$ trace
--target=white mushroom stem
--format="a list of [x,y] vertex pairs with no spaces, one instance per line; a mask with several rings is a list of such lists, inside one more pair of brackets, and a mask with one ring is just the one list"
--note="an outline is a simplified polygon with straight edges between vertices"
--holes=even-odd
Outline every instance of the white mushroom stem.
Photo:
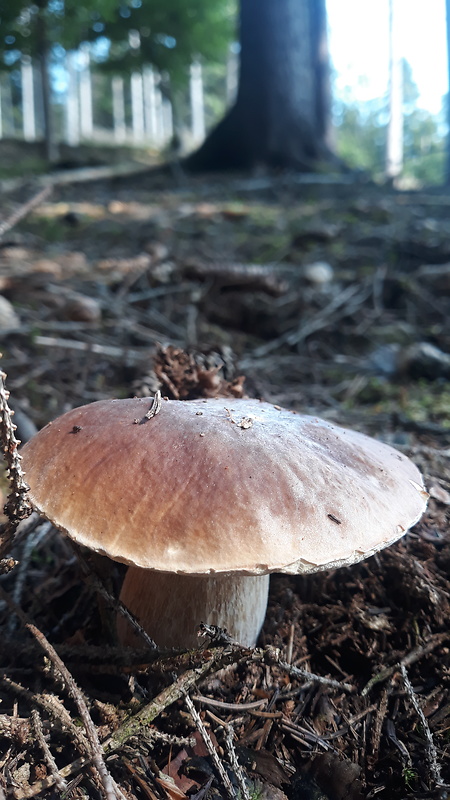
[[[234,639],[247,646],[254,646],[263,623],[266,611],[270,575],[257,576],[227,575],[201,576],[191,576],[150,571],[134,566],[129,566],[120,595],[120,599],[159,646],[165,648],[175,647],[190,648],[198,646],[199,642],[196,631],[201,622],[225,628]],[[118,618],[118,632],[121,643],[125,645],[137,646],[136,635],[123,617]]]

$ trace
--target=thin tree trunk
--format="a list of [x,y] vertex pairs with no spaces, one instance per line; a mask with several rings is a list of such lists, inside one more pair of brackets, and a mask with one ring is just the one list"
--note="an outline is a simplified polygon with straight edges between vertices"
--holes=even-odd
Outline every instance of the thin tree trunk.
[[203,141],[205,137],[204,99],[202,66],[199,61],[195,61],[191,64],[190,71],[190,94],[191,116],[191,131],[194,142],[199,143]]
[[135,143],[141,143],[144,141],[145,133],[144,110],[144,105],[143,84],[142,73],[136,71],[132,73],[130,81],[131,89],[131,103],[133,139]]
[[446,23],[447,45],[447,63],[449,86],[446,101],[447,123],[448,129],[446,147],[446,183],[450,185],[450,0],[446,0]]
[[125,108],[124,85],[124,79],[120,76],[114,76],[112,79],[112,100],[113,120],[114,138],[117,143],[123,143],[126,139],[126,119]]
[[23,133],[25,141],[36,141],[35,97],[34,99],[34,71],[31,57],[23,55],[21,65],[22,108],[22,117]]
[[386,162],[386,177],[393,179],[401,173],[403,165],[403,65],[399,50],[399,36],[397,16],[395,12],[395,0],[390,0],[389,7],[389,33],[390,47],[389,70],[389,119],[387,133]]
[[16,128],[14,116],[14,108],[11,85],[11,78],[9,73],[4,73],[4,75],[0,77],[0,82],[3,76],[2,86],[2,128],[4,137],[10,136],[13,137],[16,135]]
[[94,126],[93,119],[92,81],[90,67],[90,52],[89,45],[81,45],[79,52],[82,57],[82,68],[79,74],[79,85],[80,123],[80,130],[81,138],[87,140],[92,138]]
[[78,146],[80,142],[80,113],[79,96],[78,73],[75,68],[74,59],[75,53],[71,52],[66,55],[66,67],[68,79],[68,86],[66,98],[66,132],[65,137],[66,143],[72,146]]
[[37,4],[38,8],[37,23],[36,31],[37,35],[37,53],[41,71],[44,130],[45,154],[49,163],[55,163],[58,158],[58,149],[52,116],[51,95],[51,88],[48,59],[49,57],[49,45],[46,26],[45,15],[45,9],[46,5],[45,0],[38,0]]
[[144,111],[146,139],[154,145],[157,141],[157,127],[156,98],[155,75],[152,66],[144,66],[143,71],[144,103]]

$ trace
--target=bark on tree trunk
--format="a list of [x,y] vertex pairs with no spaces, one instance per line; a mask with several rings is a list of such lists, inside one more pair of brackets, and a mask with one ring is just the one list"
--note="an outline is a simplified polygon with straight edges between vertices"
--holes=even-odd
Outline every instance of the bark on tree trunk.
[[38,0],[37,4],[39,11],[37,17],[37,54],[41,71],[44,130],[45,154],[47,159],[50,164],[55,163],[58,159],[58,149],[52,117],[51,94],[49,67],[48,59],[49,55],[48,51],[49,47],[45,15],[45,4],[44,0]]
[[260,164],[276,167],[291,167],[310,171],[318,161],[333,159],[330,132],[330,99],[325,0],[241,0],[241,58],[238,94],[235,104],[198,150],[186,159],[185,166],[193,170],[248,168]]
[[[446,147],[446,170],[445,181],[447,185],[450,185],[450,89],[448,90],[446,101],[446,112],[448,129]],[[450,0],[446,0],[446,27],[447,49],[447,63],[448,77],[450,82]]]
[[390,46],[389,69],[389,120],[387,130],[386,161],[386,178],[393,180],[401,174],[403,166],[403,61],[401,55],[399,21],[394,0],[389,1],[389,41]]

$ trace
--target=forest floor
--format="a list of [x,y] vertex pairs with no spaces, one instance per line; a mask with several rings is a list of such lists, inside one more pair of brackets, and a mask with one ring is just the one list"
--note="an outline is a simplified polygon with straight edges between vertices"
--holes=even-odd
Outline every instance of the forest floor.
[[[185,655],[123,650],[116,644],[112,605],[95,591],[99,575],[115,597],[125,570],[102,559],[89,560],[89,572],[65,538],[46,523],[33,518],[10,551],[19,564],[0,579],[2,640],[0,656],[0,786],[7,797],[119,797],[152,799],[234,797],[273,800],[445,799],[450,778],[450,575],[450,385],[450,196],[438,190],[403,193],[345,179],[278,177],[189,178],[176,168],[171,175],[136,174],[115,179],[59,184],[16,224],[3,226],[0,246],[0,344],[10,397],[22,439],[73,406],[104,398],[152,395],[158,387],[167,396],[183,399],[240,392],[369,433],[411,457],[422,470],[430,496],[428,510],[414,529],[395,545],[354,567],[296,577],[273,575],[267,618],[255,651],[221,643]],[[38,188],[24,183],[1,193],[0,218],[12,221]],[[82,728],[80,702],[90,716],[93,732]],[[28,620],[38,629],[34,639],[24,625]],[[210,738],[213,756],[202,741],[205,729]],[[27,617],[19,619],[10,602],[19,605]],[[62,677],[56,651],[70,674]],[[42,633],[55,649],[42,649]],[[131,714],[137,714],[132,730],[125,724]],[[70,675],[80,689],[73,699]],[[204,380],[217,374],[223,381]]]

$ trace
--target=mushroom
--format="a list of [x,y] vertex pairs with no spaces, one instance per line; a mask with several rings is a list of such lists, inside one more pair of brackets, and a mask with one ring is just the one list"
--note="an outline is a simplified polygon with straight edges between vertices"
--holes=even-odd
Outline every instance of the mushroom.
[[[32,505],[76,542],[129,565],[120,598],[160,646],[193,647],[197,642],[196,630],[200,621],[226,628],[233,637],[247,645],[254,645],[265,617],[270,572],[281,572],[293,575],[353,564],[392,544],[417,522],[426,506],[427,496],[420,472],[410,460],[396,450],[362,434],[257,400],[221,399],[164,402],[156,415],[146,399],[104,400],[71,410],[41,430],[21,451]],[[134,635],[125,621],[118,624],[122,642],[131,644]]]

